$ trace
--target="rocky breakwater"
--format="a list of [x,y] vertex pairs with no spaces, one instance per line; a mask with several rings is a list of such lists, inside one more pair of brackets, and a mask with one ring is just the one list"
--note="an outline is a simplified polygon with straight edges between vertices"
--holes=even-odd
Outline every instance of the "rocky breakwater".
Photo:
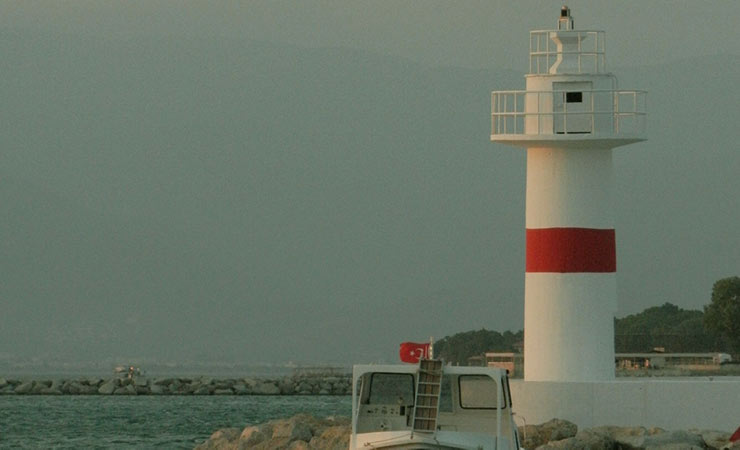
[[348,450],[350,433],[351,428],[350,419],[342,417],[338,418],[332,417],[321,419],[305,414],[300,414],[288,419],[279,419],[256,425],[250,425],[243,429],[233,428],[227,428],[219,430],[212,434],[210,438],[195,448],[199,450],[226,449],[259,449],[263,450],[274,449],[307,450]]
[[23,380],[15,380],[0,378],[0,395],[349,395],[351,391],[351,377],[347,375],[295,375],[281,378],[250,378],[175,377],[149,378],[140,376],[131,378],[92,378]]
[[[586,450],[740,450],[740,441],[732,445],[729,441],[731,433],[711,430],[670,431],[657,428],[605,426],[579,430],[575,424],[564,420],[554,419],[546,423],[519,427],[522,447],[528,450],[551,450],[555,449]],[[288,419],[280,419],[257,425],[250,425],[243,429],[227,428],[216,431],[209,439],[197,446],[197,450],[221,450],[244,449],[275,450],[347,450],[351,429],[349,418],[336,418],[318,419],[309,415],[301,414]]]
[[713,430],[665,430],[660,428],[603,426],[579,430],[575,424],[564,420],[554,419],[546,423],[519,427],[519,432],[523,448],[541,450],[567,449],[580,450],[703,450],[740,449],[740,443],[730,444],[729,439],[732,433]]

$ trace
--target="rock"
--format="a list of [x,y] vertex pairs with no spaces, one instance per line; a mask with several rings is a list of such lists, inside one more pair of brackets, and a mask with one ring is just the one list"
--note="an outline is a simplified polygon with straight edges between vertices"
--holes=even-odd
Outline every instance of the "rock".
[[225,428],[216,431],[211,435],[209,439],[195,447],[196,450],[227,449],[235,448],[241,432],[238,428]]
[[616,442],[619,450],[634,450],[641,449],[645,438],[648,434],[648,430],[643,427],[628,427],[606,426],[591,428],[591,431],[607,435]]
[[144,377],[137,377],[136,379],[135,377],[133,382],[136,387],[145,387],[149,385],[149,379]]
[[50,387],[43,387],[39,392],[40,395],[62,395],[62,394],[61,390],[56,388]]
[[286,379],[282,379],[278,384],[279,389],[281,395],[290,395],[294,393],[295,391],[295,384],[290,381]]
[[213,384],[214,390],[224,390],[228,389],[231,390],[234,384],[234,380],[221,380],[221,381],[214,383]]
[[246,395],[248,392],[247,388],[245,384],[241,382],[234,383],[233,390],[236,395]]
[[254,446],[250,449],[257,450],[287,450],[291,442],[286,438],[275,438],[268,440]]
[[0,378],[0,389],[4,388],[9,384],[7,380],[5,378],[1,377]]
[[301,440],[308,442],[312,437],[311,422],[316,422],[316,419],[311,416],[304,414],[300,414],[289,419],[277,421],[274,426],[272,438],[287,438],[288,441]]
[[297,440],[290,443],[290,445],[286,448],[289,450],[310,450],[309,444],[306,442],[301,440]]
[[81,388],[80,393],[82,395],[88,395],[97,394],[98,392],[98,387],[95,385],[90,386],[88,385],[80,385]]
[[159,378],[154,380],[152,384],[155,385],[167,386],[173,383],[174,379],[172,378]]
[[168,385],[168,390],[172,393],[178,393],[179,390],[182,385],[182,382],[178,379],[173,379]]
[[104,382],[97,390],[99,394],[104,395],[112,395],[118,386],[117,379],[111,379]]
[[648,436],[644,440],[643,445],[646,450],[683,450],[706,449],[707,447],[701,436],[681,430],[669,431]]
[[162,395],[167,393],[166,387],[160,384],[152,384],[150,388],[150,393],[154,395]]
[[561,440],[550,442],[544,445],[537,447],[537,450],[552,450],[557,449],[580,450],[613,450],[616,448],[615,443],[610,437],[604,434],[597,433],[590,430],[583,430],[578,432],[575,436]]
[[210,390],[208,385],[201,385],[194,391],[193,392],[194,395],[210,395]]
[[246,448],[250,448],[267,440],[271,437],[272,430],[270,428],[270,435],[266,434],[261,427],[257,426],[251,426],[244,428],[240,435],[238,445],[238,449]]
[[693,429],[688,432],[701,436],[706,445],[709,450],[719,450],[728,443],[731,433],[714,430],[699,430]]
[[230,389],[215,389],[213,393],[213,395],[232,395],[235,393]]
[[280,393],[280,389],[274,383],[270,382],[265,382],[256,385],[253,389],[253,394],[264,395],[277,395]]
[[324,429],[321,433],[314,436],[309,443],[309,448],[313,449],[332,450],[346,450],[349,446],[351,427],[348,423],[344,425],[340,425],[330,426]]
[[522,447],[529,449],[534,449],[551,441],[558,441],[576,436],[577,430],[577,426],[573,423],[565,420],[557,419],[553,419],[549,421],[538,425],[526,425],[519,428],[520,439],[522,439]]
[[127,384],[127,385],[118,388],[112,393],[115,395],[137,395],[136,387],[131,384]]
[[19,394],[21,395],[25,394],[29,394],[33,388],[35,382],[29,381],[28,382],[24,382],[15,387],[14,392],[15,394]]

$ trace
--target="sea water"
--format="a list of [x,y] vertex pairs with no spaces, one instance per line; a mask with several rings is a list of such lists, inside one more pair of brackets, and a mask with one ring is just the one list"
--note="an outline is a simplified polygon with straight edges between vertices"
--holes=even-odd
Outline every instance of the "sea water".
[[207,439],[217,429],[229,427],[240,428],[278,418],[286,418],[299,413],[308,413],[317,417],[336,416],[351,416],[351,398],[347,396],[100,396],[13,396],[0,396],[0,448],[14,447],[29,448],[191,448]]

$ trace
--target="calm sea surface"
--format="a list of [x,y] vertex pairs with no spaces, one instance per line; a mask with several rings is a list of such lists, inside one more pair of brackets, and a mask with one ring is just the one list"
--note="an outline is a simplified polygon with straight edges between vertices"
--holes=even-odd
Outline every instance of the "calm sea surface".
[[348,396],[137,396],[0,396],[0,448],[192,448],[209,437],[216,429],[227,427],[241,427],[277,418],[283,418],[304,412],[320,417],[333,415],[350,417],[352,399]]

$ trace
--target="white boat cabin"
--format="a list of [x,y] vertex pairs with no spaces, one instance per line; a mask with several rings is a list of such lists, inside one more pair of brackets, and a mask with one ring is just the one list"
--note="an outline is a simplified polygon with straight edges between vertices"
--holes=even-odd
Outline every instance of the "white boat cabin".
[[507,372],[502,369],[490,367],[463,367],[443,366],[441,361],[422,359],[418,365],[356,365],[353,369],[353,410],[350,449],[460,449],[483,450],[519,450],[519,440],[513,418]]

